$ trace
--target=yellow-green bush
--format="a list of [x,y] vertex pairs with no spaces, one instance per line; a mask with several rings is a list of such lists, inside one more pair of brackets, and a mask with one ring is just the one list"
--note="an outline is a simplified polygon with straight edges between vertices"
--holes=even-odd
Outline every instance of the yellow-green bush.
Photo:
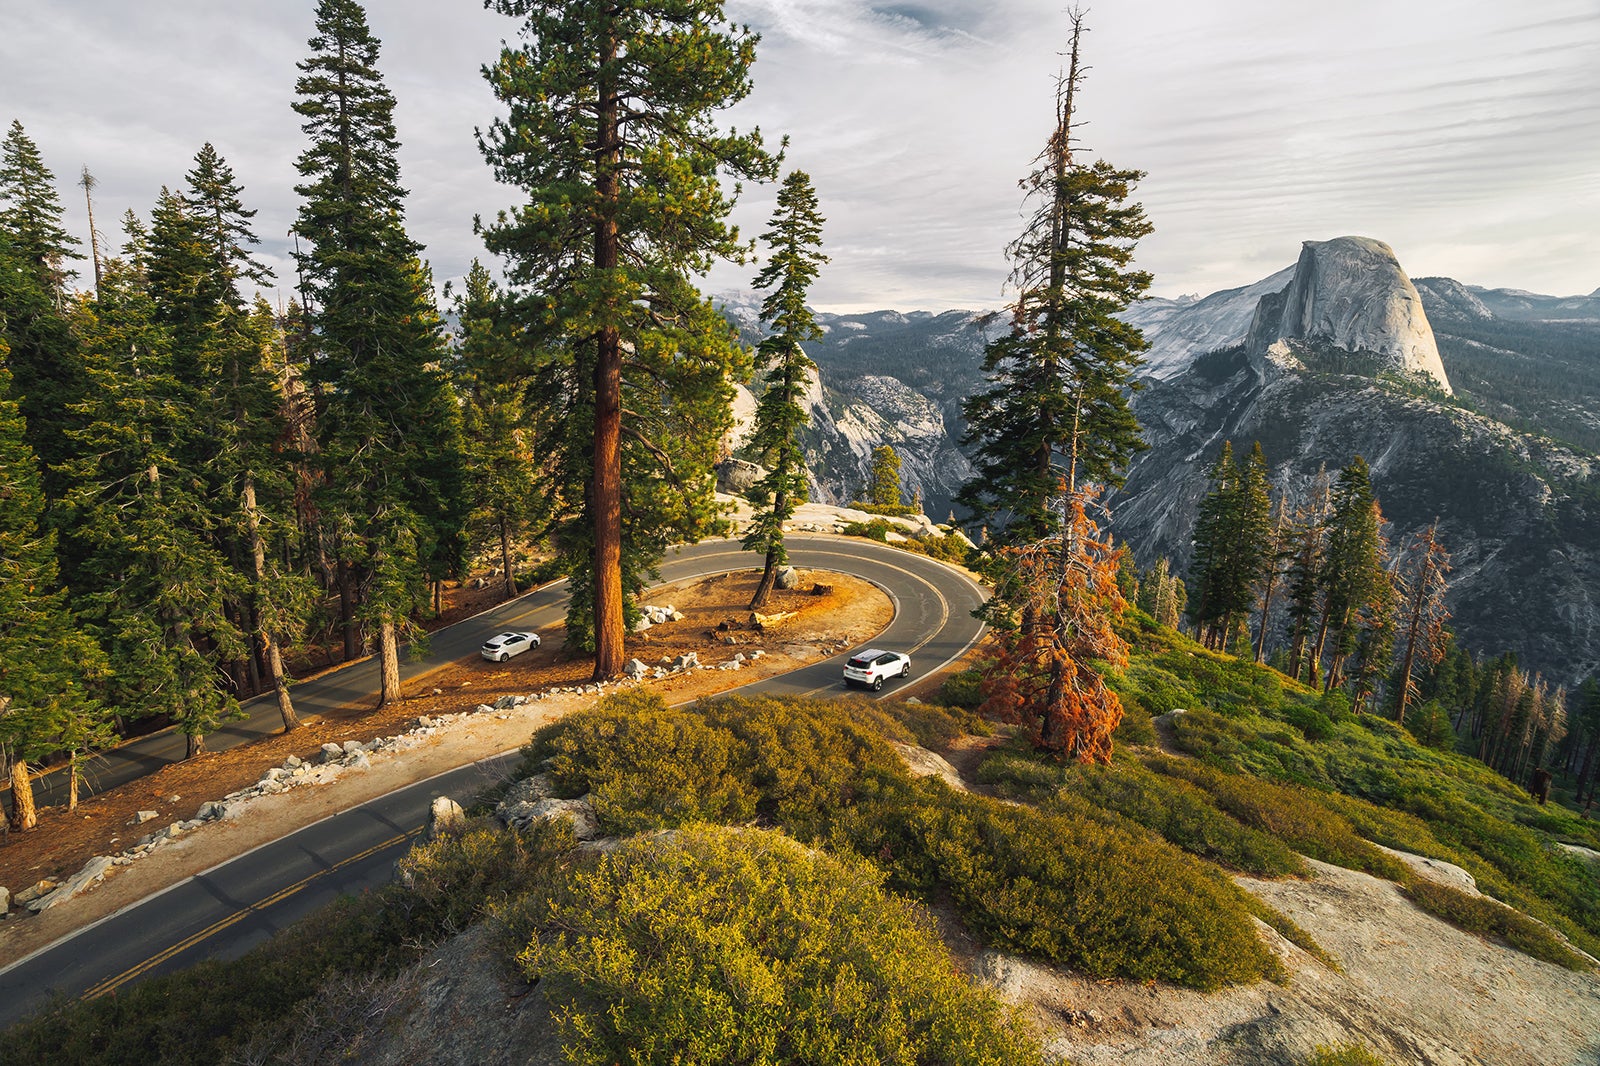
[[568,1060],[577,1064],[775,1064],[784,1063],[1022,1064],[1043,1062],[1041,1053],[998,1002],[963,979],[926,918],[881,888],[879,873],[863,861],[830,857],[774,832],[694,827],[672,835],[638,839],[587,867],[576,867],[554,889],[517,962],[550,996]]
[[700,821],[743,822],[754,816],[758,795],[744,767],[748,753],[727,730],[710,725],[703,714],[690,709],[668,708],[656,694],[633,690],[612,694],[594,708],[571,715],[536,732],[524,752],[523,774],[543,765],[566,797],[589,794],[599,822],[608,833],[624,834]]
[[1154,771],[1190,782],[1207,792],[1221,809],[1248,826],[1271,835],[1312,858],[1404,883],[1409,874],[1405,865],[1358,835],[1347,819],[1330,808],[1317,793],[1306,789],[1280,785],[1243,775],[1228,774],[1196,762],[1158,755],[1144,761]]
[[1361,1045],[1348,1044],[1335,1046],[1323,1045],[1317,1047],[1310,1058],[1305,1060],[1304,1066],[1388,1066],[1388,1063]]
[[1212,870],[1143,830],[1122,828],[1088,817],[1034,810],[952,790],[937,779],[889,782],[863,799],[842,828],[852,847],[888,866],[892,885],[953,900],[968,925],[996,946],[1071,966],[1094,975],[1165,981],[1206,989],[1281,975],[1281,966],[1255,935],[1242,892]]
[[1523,914],[1487,897],[1472,896],[1456,889],[1419,878],[1404,888],[1405,894],[1422,909],[1461,929],[1487,937],[1497,938],[1528,955],[1580,973],[1592,969],[1588,961],[1572,951],[1546,926]]

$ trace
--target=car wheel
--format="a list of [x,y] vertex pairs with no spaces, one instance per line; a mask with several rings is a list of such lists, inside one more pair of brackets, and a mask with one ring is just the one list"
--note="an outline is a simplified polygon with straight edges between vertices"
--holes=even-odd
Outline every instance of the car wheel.
[[874,679],[872,686],[874,691],[878,691],[882,689],[883,685],[883,679],[881,676]]
[[510,656],[508,652],[502,652],[499,656],[497,661],[502,662],[507,662]]
[[909,677],[910,668],[909,663],[905,663],[899,677],[905,678]]

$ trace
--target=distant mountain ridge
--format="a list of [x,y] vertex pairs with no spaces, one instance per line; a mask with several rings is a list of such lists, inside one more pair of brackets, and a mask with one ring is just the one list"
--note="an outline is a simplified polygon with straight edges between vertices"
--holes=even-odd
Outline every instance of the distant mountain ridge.
[[[1409,280],[1388,246],[1365,237],[1307,243],[1297,263],[1254,283],[1199,297],[1142,301],[1124,315],[1151,342],[1134,405],[1151,449],[1134,461],[1127,486],[1113,497],[1114,532],[1147,564],[1160,554],[1187,566],[1194,513],[1220,443],[1261,440],[1278,486],[1291,494],[1303,491],[1322,465],[1333,471],[1360,453],[1370,462],[1394,546],[1437,517],[1455,562],[1451,602],[1463,641],[1480,652],[1516,651],[1524,666],[1568,682],[1600,668],[1600,294],[1566,298],[1474,286],[1440,277]],[[906,493],[920,492],[927,512],[941,519],[973,469],[962,448],[961,402],[986,384],[980,371],[984,345],[1009,325],[1002,314],[953,311],[818,316],[827,336],[807,349],[821,369],[807,446],[817,499],[845,503],[863,490],[872,448],[890,442],[902,456]],[[759,338],[753,301],[730,297],[723,302],[749,341]]]

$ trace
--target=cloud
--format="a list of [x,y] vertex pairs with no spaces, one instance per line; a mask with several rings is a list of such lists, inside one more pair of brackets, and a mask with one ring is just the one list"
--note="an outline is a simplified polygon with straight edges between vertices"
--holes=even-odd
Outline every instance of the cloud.
[[[1548,291],[1587,292],[1600,283],[1593,252],[1600,238],[1600,15],[1592,0],[1544,0],[1535,15],[1499,2],[1359,0],[1310,8],[1263,0],[1125,0],[1091,9],[1081,110],[1085,150],[1149,173],[1137,192],[1157,228],[1138,253],[1165,295],[1249,283],[1294,260],[1302,240],[1360,232],[1392,243],[1409,272]],[[1060,0],[728,0],[727,16],[762,33],[753,94],[727,117],[792,139],[787,163],[810,171],[821,196],[830,263],[813,293],[829,309],[996,307],[1008,269],[1003,250],[1020,228],[1018,181],[1051,131],[1054,82],[1067,32]],[[292,279],[287,232],[296,211],[294,160],[305,142],[290,106],[296,69],[312,30],[313,0],[55,1],[18,8],[0,41],[1,120],[21,119],[58,176],[73,229],[87,233],[75,175],[86,162],[98,178],[97,219],[106,228],[126,209],[147,213],[161,184],[179,184],[201,142],[212,140],[240,175],[272,265]],[[367,5],[397,109],[411,226],[444,281],[482,253],[470,221],[516,203],[518,191],[495,184],[472,139],[500,110],[477,70],[518,27],[472,0],[391,0]],[[748,188],[737,216],[746,235],[763,231],[775,190]],[[708,288],[745,286],[754,267],[717,269]]]

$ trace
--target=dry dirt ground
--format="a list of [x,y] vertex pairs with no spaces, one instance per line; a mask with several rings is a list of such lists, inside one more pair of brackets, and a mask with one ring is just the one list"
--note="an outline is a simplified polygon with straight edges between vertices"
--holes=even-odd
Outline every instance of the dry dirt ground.
[[[452,662],[408,682],[403,703],[379,710],[357,705],[306,722],[295,732],[165,767],[144,779],[83,800],[76,811],[45,809],[35,830],[0,838],[0,884],[15,893],[46,878],[59,880],[76,872],[93,856],[118,854],[153,829],[194,816],[200,805],[256,783],[268,767],[280,766],[290,754],[310,760],[324,743],[392,736],[408,731],[420,716],[453,715],[499,698],[582,684],[589,679],[589,661],[566,653],[560,627],[543,631],[543,647],[500,664],[473,658]],[[374,755],[371,770],[347,774],[334,782],[255,800],[247,816],[207,825],[130,865],[119,867],[93,889],[36,916],[14,909],[0,925],[0,966],[159,889],[322,818],[393,790],[525,743],[533,730],[595,699],[572,692],[492,715],[465,715],[412,749],[387,758]],[[690,651],[712,666],[761,649],[763,656],[739,671],[704,670],[648,683],[672,704],[771,676],[862,644],[883,630],[893,616],[889,598],[869,583],[838,573],[801,571],[797,590],[775,591],[765,613],[795,612],[763,634],[743,626],[758,573],[751,571],[653,589],[643,602],[675,607],[687,617],[627,637],[627,653],[653,665],[663,657]],[[494,604],[494,589],[486,590],[453,609],[460,617]],[[133,824],[140,810],[158,812],[146,825]],[[808,591],[819,581],[833,590],[818,597]],[[718,630],[725,621],[739,628]]]

